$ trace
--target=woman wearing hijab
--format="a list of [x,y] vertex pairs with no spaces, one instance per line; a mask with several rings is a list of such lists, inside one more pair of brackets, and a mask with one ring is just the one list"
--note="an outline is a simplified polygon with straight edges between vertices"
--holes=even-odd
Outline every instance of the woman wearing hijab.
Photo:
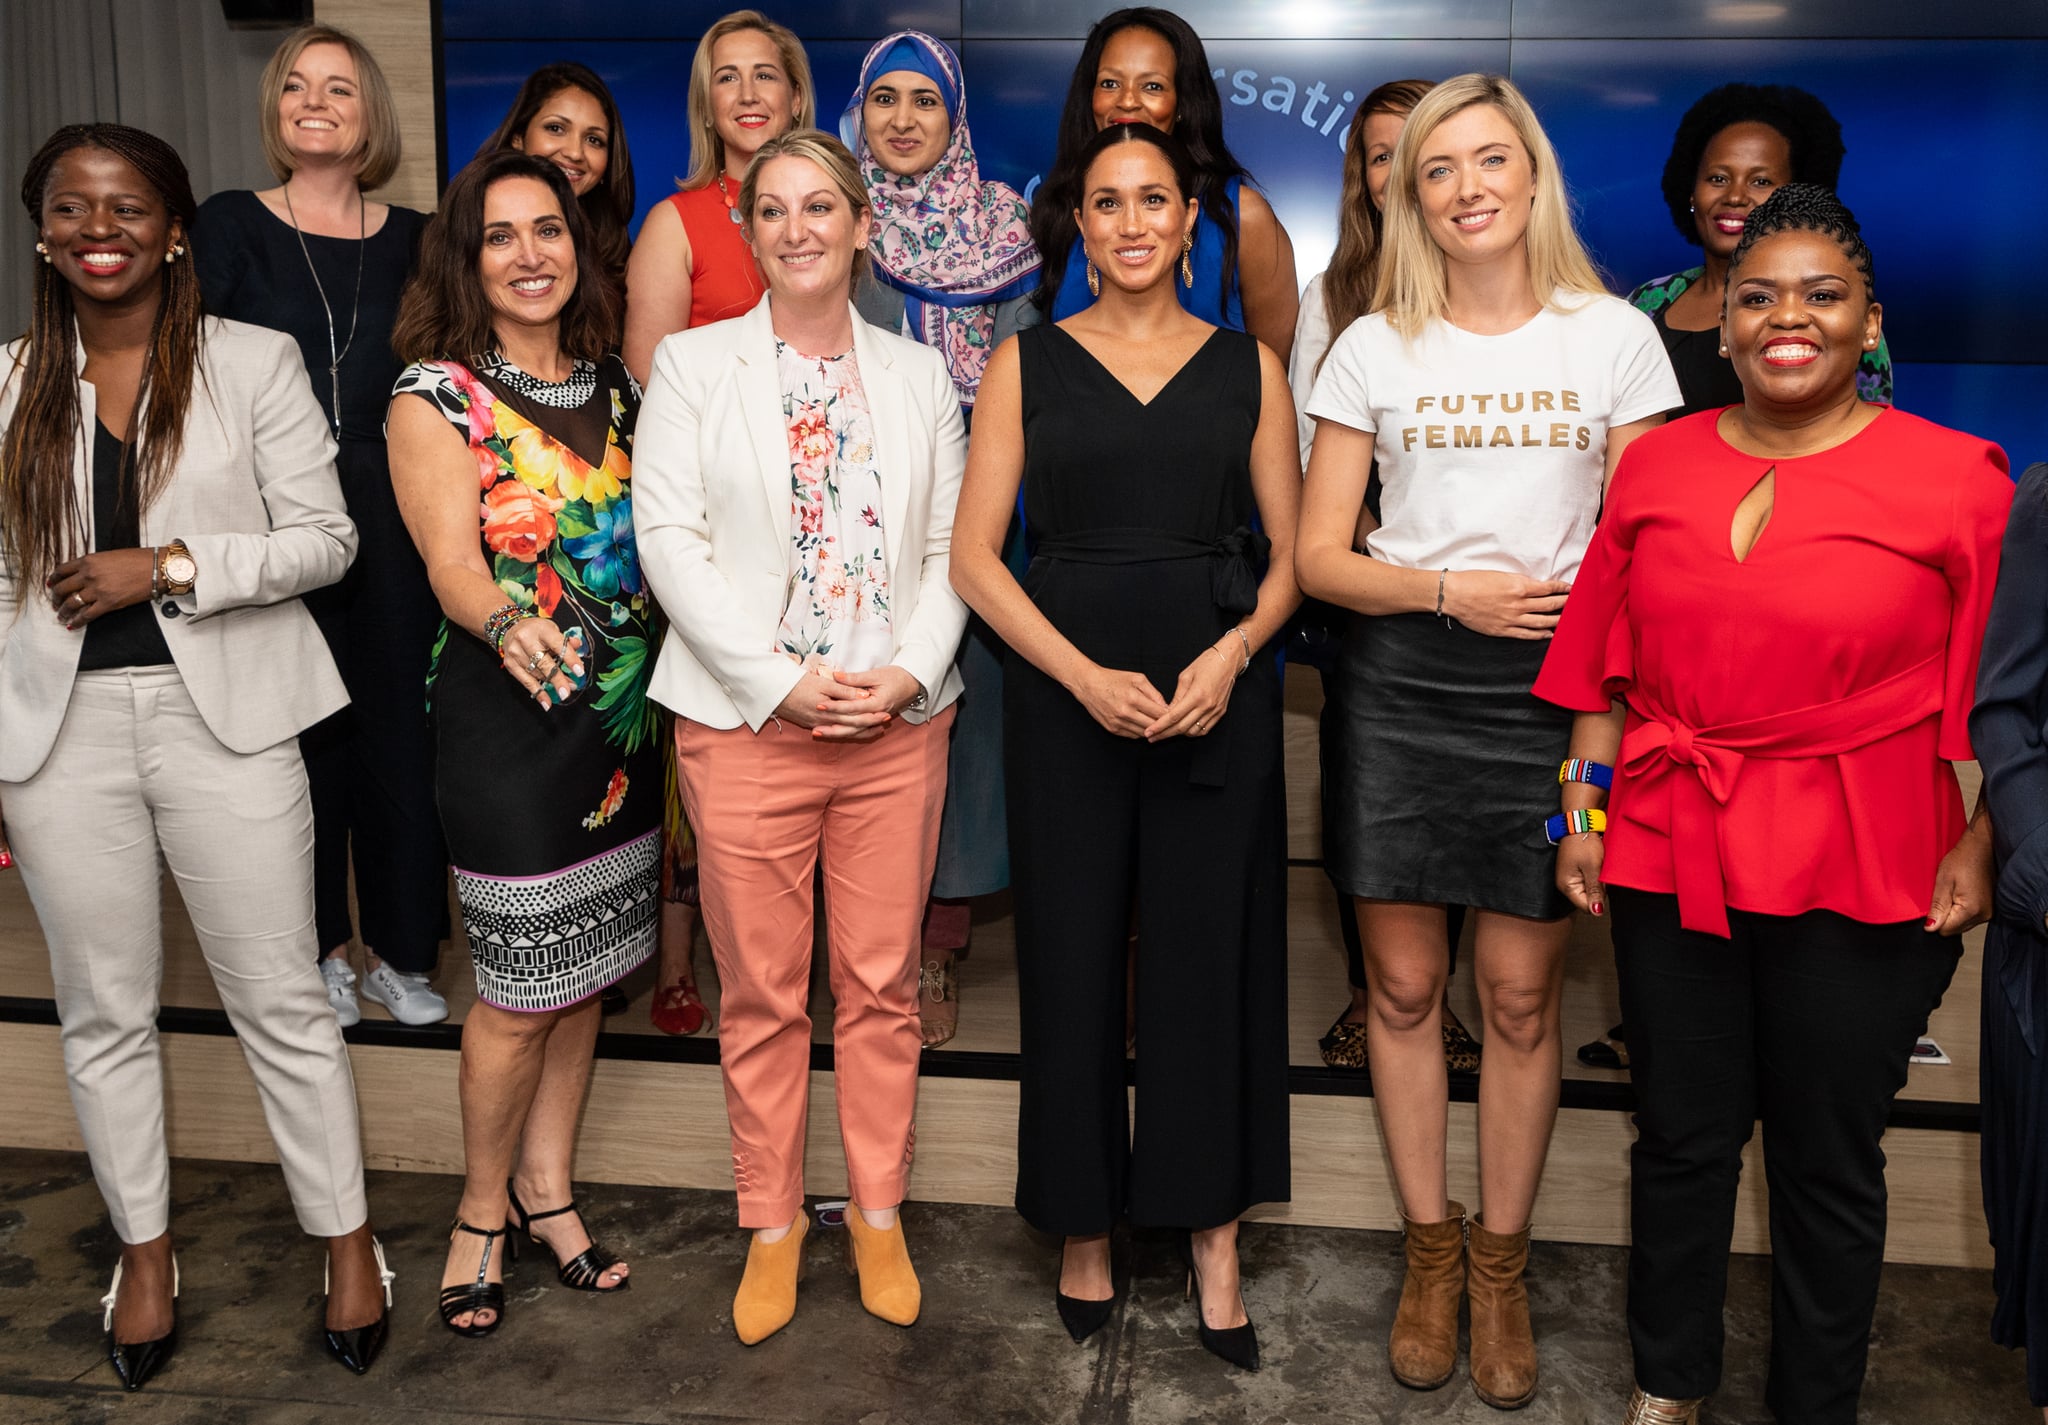
[[[962,408],[969,420],[989,354],[1010,336],[1042,319],[1030,297],[1039,284],[1040,259],[1029,233],[1029,205],[1008,185],[981,177],[968,125],[962,68],[955,52],[931,35],[909,29],[886,36],[870,49],[840,123],[840,134],[857,158],[874,208],[868,275],[856,285],[855,306],[867,322],[931,346],[943,355]],[[956,663],[966,687],[953,737],[937,868],[921,934],[920,1004],[924,1045],[935,1048],[953,1038],[959,1016],[954,960],[967,952],[971,898],[1005,889],[1009,874],[1001,752],[1001,644],[983,623],[973,618]],[[1020,544],[1013,525],[1008,554]]]

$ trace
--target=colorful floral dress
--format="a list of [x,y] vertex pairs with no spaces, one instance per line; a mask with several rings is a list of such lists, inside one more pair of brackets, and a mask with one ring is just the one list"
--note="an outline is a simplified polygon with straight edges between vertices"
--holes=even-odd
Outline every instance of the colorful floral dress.
[[827,358],[805,356],[778,340],[777,359],[791,464],[791,558],[788,602],[777,635],[777,647],[797,660],[847,671],[865,671],[888,664],[894,651],[882,510],[883,495],[869,408],[853,352]]
[[664,803],[662,748],[656,708],[646,697],[658,638],[656,613],[639,568],[632,526],[630,449],[641,394],[616,356],[553,385],[503,366],[476,372],[450,361],[408,367],[394,389],[430,400],[465,438],[477,464],[482,553],[505,597],[581,634],[588,680],[581,696],[560,708],[540,708],[479,638],[443,624],[428,679],[428,699],[437,734],[436,791],[482,1000],[507,1010],[546,1011],[577,1003],[639,967],[655,950]]

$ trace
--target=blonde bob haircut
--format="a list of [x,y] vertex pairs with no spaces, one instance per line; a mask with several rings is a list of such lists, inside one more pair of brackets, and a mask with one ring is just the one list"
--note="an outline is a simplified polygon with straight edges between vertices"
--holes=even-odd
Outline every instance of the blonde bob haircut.
[[358,190],[367,191],[381,187],[393,177],[401,159],[401,140],[396,108],[387,82],[372,54],[353,34],[335,27],[316,23],[297,28],[286,37],[265,66],[259,85],[262,145],[267,164],[280,182],[288,181],[298,167],[282,136],[279,112],[286,82],[306,49],[319,44],[335,44],[348,51],[356,72],[363,124],[362,138],[356,153]]
[[[847,201],[856,219],[863,213],[871,213],[872,202],[855,157],[839,138],[814,128],[795,128],[764,143],[750,162],[741,183],[738,210],[742,216],[742,230],[751,248],[753,241],[753,223],[761,173],[767,163],[776,158],[799,158],[809,161],[825,173],[834,188]],[[870,256],[864,244],[855,255],[850,275],[856,283],[864,272]]]
[[810,68],[801,42],[791,30],[753,9],[731,12],[713,23],[700,40],[692,63],[687,103],[691,135],[691,165],[689,174],[677,185],[684,191],[706,188],[718,180],[725,168],[725,144],[718,134],[712,112],[710,90],[713,77],[713,49],[718,41],[739,31],[754,30],[766,36],[777,49],[783,71],[794,92],[791,132],[814,128],[816,111],[814,89]]
[[1524,240],[1532,287],[1546,308],[1559,309],[1570,295],[1605,293],[1606,286],[1577,235],[1570,214],[1560,162],[1532,107],[1518,88],[1505,77],[1473,73],[1446,80],[1425,94],[1411,111],[1392,157],[1393,174],[1386,195],[1383,256],[1378,266],[1372,304],[1398,333],[1411,338],[1448,314],[1447,259],[1427,230],[1418,199],[1419,165],[1437,129],[1454,116],[1480,104],[1492,105],[1505,117],[1529,157],[1534,181],[1533,203]]

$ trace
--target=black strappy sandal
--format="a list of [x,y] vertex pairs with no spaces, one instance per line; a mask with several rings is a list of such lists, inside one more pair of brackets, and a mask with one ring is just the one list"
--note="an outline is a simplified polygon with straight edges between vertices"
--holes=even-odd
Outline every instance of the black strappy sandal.
[[572,1259],[563,1261],[546,1241],[535,1236],[532,1231],[532,1223],[579,1211],[573,1199],[564,1207],[529,1214],[517,1198],[512,1183],[508,1180],[507,1195],[520,1232],[532,1243],[547,1250],[558,1261],[558,1278],[564,1285],[573,1289],[604,1294],[628,1289],[632,1283],[628,1276],[607,1287],[598,1285],[604,1274],[623,1260],[592,1239],[590,1246]]
[[[502,1282],[489,1282],[487,1276],[495,1240],[508,1235],[509,1227],[489,1230],[473,1227],[457,1218],[452,1229],[484,1238],[485,1242],[475,1281],[443,1288],[439,1298],[439,1312],[444,1323],[453,1332],[467,1338],[481,1338],[493,1332],[504,1319],[506,1299]],[[483,1311],[493,1312],[492,1320],[486,1325],[476,1324],[476,1315]],[[516,1240],[507,1237],[507,1256],[516,1261]],[[472,1317],[469,1326],[458,1326],[454,1319],[466,1312]]]

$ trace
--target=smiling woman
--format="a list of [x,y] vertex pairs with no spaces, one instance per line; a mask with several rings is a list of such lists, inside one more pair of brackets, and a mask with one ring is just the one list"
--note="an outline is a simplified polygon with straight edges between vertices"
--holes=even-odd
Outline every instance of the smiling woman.
[[345,31],[314,25],[292,33],[273,54],[258,89],[265,154],[281,184],[272,190],[219,192],[200,207],[194,230],[196,263],[209,312],[283,331],[294,338],[339,447],[338,472],[360,539],[360,555],[346,578],[306,600],[350,688],[350,705],[302,737],[315,812],[317,922],[330,1001],[344,1028],[361,1017],[352,965],[351,868],[364,953],[363,996],[414,1026],[444,1019],[447,1005],[429,982],[448,931],[445,854],[432,801],[431,740],[416,700],[393,693],[424,673],[435,626],[433,598],[392,496],[382,417],[399,367],[389,344],[401,292],[413,269],[425,215],[370,199],[399,161],[396,120],[387,83],[369,52]]

